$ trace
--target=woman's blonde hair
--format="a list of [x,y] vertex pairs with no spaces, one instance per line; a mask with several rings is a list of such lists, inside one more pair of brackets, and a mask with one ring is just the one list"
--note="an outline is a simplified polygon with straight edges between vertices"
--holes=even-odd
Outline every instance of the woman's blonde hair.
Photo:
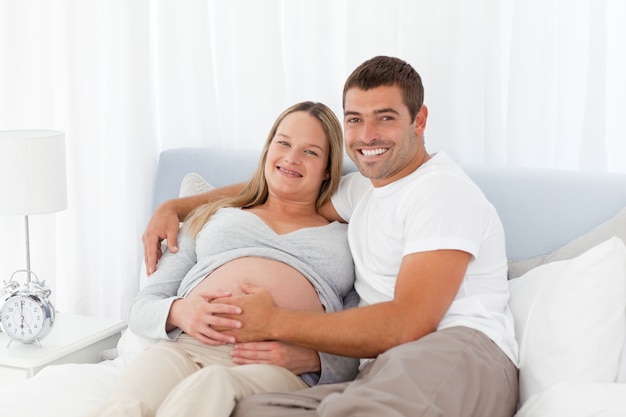
[[343,160],[343,144],[342,127],[334,112],[324,104],[306,101],[294,105],[285,110],[275,121],[267,137],[256,171],[237,196],[224,198],[217,201],[204,204],[195,209],[187,218],[185,222],[184,230],[188,232],[195,238],[209,218],[220,208],[228,207],[249,208],[262,204],[266,201],[268,194],[268,188],[265,173],[265,164],[269,147],[281,123],[285,117],[292,113],[301,111],[306,112],[320,121],[329,144],[329,152],[327,166],[329,177],[323,181],[316,202],[316,210],[326,203],[337,189],[342,172]]

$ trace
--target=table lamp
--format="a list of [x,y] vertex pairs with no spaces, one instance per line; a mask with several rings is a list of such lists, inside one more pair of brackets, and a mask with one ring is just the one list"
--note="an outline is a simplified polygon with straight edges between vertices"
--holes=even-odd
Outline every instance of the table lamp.
[[0,131],[0,215],[24,215],[26,261],[27,285],[31,280],[29,229],[29,215],[51,213],[65,209],[67,204],[65,154],[64,133],[48,130],[12,130],[8,131]]

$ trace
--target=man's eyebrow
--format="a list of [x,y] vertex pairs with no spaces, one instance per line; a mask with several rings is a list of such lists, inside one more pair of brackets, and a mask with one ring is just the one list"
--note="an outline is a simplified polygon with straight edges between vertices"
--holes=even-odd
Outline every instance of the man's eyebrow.
[[[398,115],[400,114],[398,111],[393,108],[383,108],[374,111],[374,114],[378,114],[391,113]],[[361,115],[361,113],[356,111],[353,111],[347,110],[344,112],[344,116],[348,116]]]
[[398,111],[393,108],[382,108],[384,109],[375,110],[374,112],[375,114],[392,113],[397,115],[401,114]]

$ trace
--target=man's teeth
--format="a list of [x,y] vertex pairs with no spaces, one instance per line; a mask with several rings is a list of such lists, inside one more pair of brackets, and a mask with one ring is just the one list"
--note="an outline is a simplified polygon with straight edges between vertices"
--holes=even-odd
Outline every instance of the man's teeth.
[[387,151],[385,150],[387,149],[381,148],[377,149],[372,149],[370,150],[362,149],[361,152],[364,156],[372,156],[379,155]]

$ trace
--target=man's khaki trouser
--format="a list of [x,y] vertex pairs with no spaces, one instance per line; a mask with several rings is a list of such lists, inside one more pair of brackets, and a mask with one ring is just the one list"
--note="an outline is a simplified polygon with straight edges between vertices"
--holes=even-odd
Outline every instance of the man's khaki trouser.
[[516,412],[518,397],[518,372],[516,367],[498,347],[481,332],[465,327],[455,327],[435,332],[414,342],[398,346],[386,352],[365,367],[354,382],[322,385],[291,393],[262,394],[242,399],[237,406],[232,417],[269,417],[302,416],[344,417],[351,416],[391,417],[395,416],[418,417],[434,416],[441,417],[510,417]]

